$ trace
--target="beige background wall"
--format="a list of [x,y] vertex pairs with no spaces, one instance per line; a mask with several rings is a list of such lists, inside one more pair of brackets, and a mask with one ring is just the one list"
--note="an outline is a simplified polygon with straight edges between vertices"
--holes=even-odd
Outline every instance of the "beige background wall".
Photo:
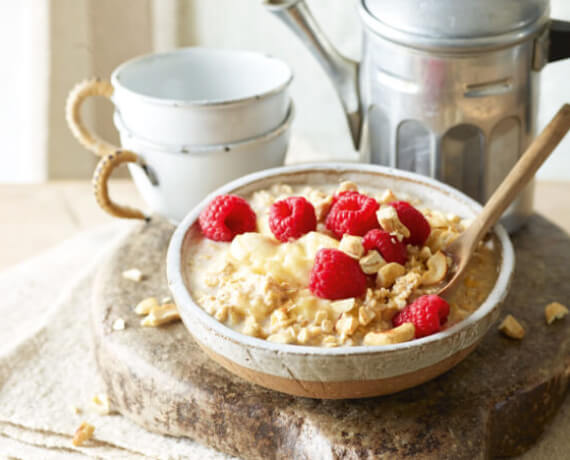
[[[260,0],[119,0],[0,0],[0,50],[7,71],[0,73],[0,93],[3,103],[0,113],[0,137],[3,141],[0,181],[29,182],[63,178],[88,178],[96,161],[73,140],[64,121],[64,104],[67,93],[74,83],[93,75],[107,77],[118,64],[131,57],[156,50],[162,51],[179,46],[206,46],[230,48],[246,48],[270,53],[283,59],[291,65],[296,76],[291,89],[298,111],[293,133],[322,156],[342,158],[351,153],[351,145],[341,109],[332,86],[320,68],[301,44],[278,20],[264,10]],[[307,0],[325,31],[344,54],[357,59],[360,52],[360,27],[355,7],[357,0]],[[563,101],[570,101],[570,60],[548,65],[542,73],[542,96],[539,111],[539,124],[543,126]],[[118,141],[111,120],[112,107],[105,101],[90,101],[85,108],[85,117],[93,128],[108,140]],[[567,139],[540,172],[542,178],[570,179],[570,139]],[[570,20],[570,0],[552,0],[552,16]]]

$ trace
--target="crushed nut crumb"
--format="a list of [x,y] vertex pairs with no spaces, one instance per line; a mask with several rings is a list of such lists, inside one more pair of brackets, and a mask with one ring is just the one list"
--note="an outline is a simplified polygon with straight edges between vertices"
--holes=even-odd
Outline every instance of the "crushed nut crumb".
[[70,408],[72,412],[72,413],[76,414],[80,414],[82,413],[82,409],[79,407],[75,405],[71,405]]
[[92,438],[94,433],[95,427],[84,421],[77,429],[72,440],[72,444],[75,446],[81,446],[88,440]]
[[360,266],[363,272],[368,275],[377,273],[382,266],[386,265],[386,261],[382,257],[379,252],[375,250],[371,250],[363,257],[359,261]]
[[99,394],[95,394],[92,398],[90,402],[90,409],[100,415],[108,415],[112,412],[109,398],[107,394],[101,393]]
[[355,259],[360,259],[364,253],[363,238],[359,236],[355,236],[347,234],[344,234],[340,242],[339,246],[339,250],[342,251],[351,257]]
[[387,331],[377,332],[368,332],[364,338],[364,345],[385,345],[399,343],[411,340],[415,337],[415,327],[413,323],[404,323],[399,326]]
[[170,323],[180,319],[179,313],[175,304],[171,303],[158,306],[151,309],[147,316],[142,319],[140,324],[144,327],[155,327]]
[[159,306],[159,304],[158,300],[154,297],[148,297],[139,302],[134,309],[136,314],[141,315],[146,315],[154,308]]
[[406,238],[410,236],[410,232],[408,228],[401,222],[399,218],[395,208],[389,205],[382,205],[376,214],[379,223],[384,230],[390,233],[395,233],[396,235],[400,235]]
[[498,328],[503,334],[510,338],[519,340],[523,338],[525,334],[525,330],[519,322],[509,313],[504,319]]
[[123,330],[125,329],[126,324],[123,318],[118,318],[113,322],[112,327],[112,329],[116,331]]
[[397,198],[394,194],[391,189],[387,189],[380,195],[379,200],[382,204],[388,204],[399,200]]
[[350,181],[345,181],[341,182],[337,190],[338,194],[339,193],[347,191],[358,191],[358,187],[354,182]]
[[552,324],[555,320],[564,318],[569,312],[568,308],[558,302],[552,302],[545,307],[545,318],[548,325]]
[[143,274],[139,269],[135,268],[131,268],[122,272],[123,279],[127,279],[135,282],[139,282],[144,279],[144,275]]

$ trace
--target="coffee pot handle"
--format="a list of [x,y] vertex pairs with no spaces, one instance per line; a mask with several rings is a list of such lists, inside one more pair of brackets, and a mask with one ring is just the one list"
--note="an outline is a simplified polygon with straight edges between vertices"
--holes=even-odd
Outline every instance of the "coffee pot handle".
[[344,109],[355,149],[359,149],[362,122],[360,110],[360,100],[358,82],[358,63],[341,55],[324,34],[308,8],[304,0],[263,0],[265,8],[283,21],[303,42],[318,61],[333,83]]
[[570,22],[558,20],[552,20],[550,24],[549,40],[550,42],[548,56],[548,62],[552,62],[568,58],[570,58]]

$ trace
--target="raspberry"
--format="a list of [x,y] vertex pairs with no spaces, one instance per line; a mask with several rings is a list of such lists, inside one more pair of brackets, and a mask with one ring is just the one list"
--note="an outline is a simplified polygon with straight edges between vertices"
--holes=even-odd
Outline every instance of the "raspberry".
[[325,248],[318,251],[310,275],[310,290],[317,297],[333,300],[362,296],[365,293],[367,285],[367,280],[366,276],[362,271],[358,262],[343,252],[335,249],[329,249]]
[[393,317],[392,322],[393,326],[395,327],[407,322],[413,323],[415,327],[415,337],[420,338],[438,332],[446,321],[449,314],[449,304],[443,299],[436,295],[425,295],[418,298],[412,303],[406,307]]
[[377,250],[388,263],[392,262],[396,262],[402,265],[406,264],[407,256],[407,252],[405,244],[384,230],[376,229],[372,229],[365,234],[363,241],[364,247],[366,251],[373,249]]
[[252,232],[256,230],[256,215],[245,199],[234,195],[221,195],[213,199],[209,204],[201,213],[199,217],[199,223],[203,233],[208,238],[215,241],[232,241],[237,234],[248,232]]
[[378,203],[372,198],[357,192],[344,192],[336,196],[336,202],[332,205],[325,222],[327,229],[331,230],[339,239],[346,233],[353,235],[362,236],[371,229],[379,226],[376,216],[376,212],[379,207]]
[[389,203],[396,209],[400,221],[410,230],[410,237],[404,239],[404,243],[419,246],[423,246],[431,231],[430,225],[421,212],[412,206],[408,202],[402,201]]
[[358,192],[354,190],[346,190],[337,193],[333,195],[333,199],[331,204],[331,208],[337,202],[340,197],[352,195],[359,195],[359,192]]
[[290,197],[273,203],[269,211],[269,228],[277,239],[282,242],[286,242],[292,240],[297,239],[308,232],[316,230],[317,219],[313,205],[303,197]]

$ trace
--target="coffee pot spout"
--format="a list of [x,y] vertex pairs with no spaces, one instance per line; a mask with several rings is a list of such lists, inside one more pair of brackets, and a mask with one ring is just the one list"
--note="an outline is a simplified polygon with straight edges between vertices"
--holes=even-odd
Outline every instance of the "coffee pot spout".
[[320,64],[334,84],[345,111],[349,128],[355,149],[359,151],[360,143],[362,119],[360,105],[358,74],[359,64],[341,55],[324,34],[311,13],[304,0],[264,0],[263,3],[266,8],[280,19],[300,38]]

